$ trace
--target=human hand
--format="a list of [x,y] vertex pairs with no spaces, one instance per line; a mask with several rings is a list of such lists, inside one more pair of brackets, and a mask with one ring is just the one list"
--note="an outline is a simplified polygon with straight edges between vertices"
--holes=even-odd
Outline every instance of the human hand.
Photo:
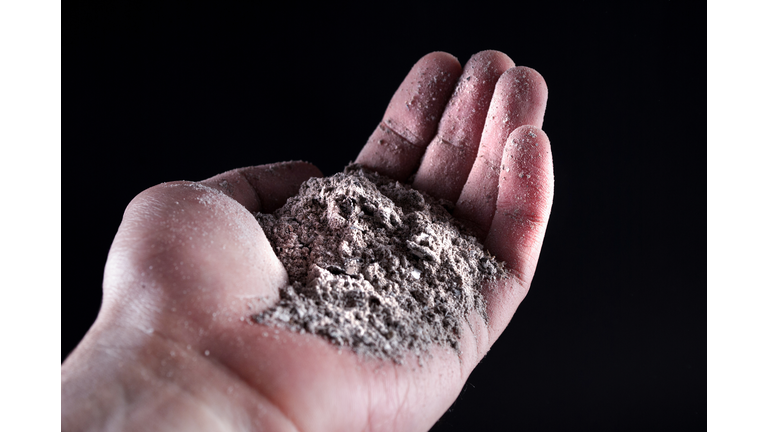
[[292,162],[233,170],[199,183],[183,182],[161,184],[141,193],[129,205],[108,257],[104,281],[104,298],[99,317],[82,342],[62,366],[62,430],[122,428],[131,429],[222,430],[426,430],[449,408],[468,376],[506,326],[531,284],[552,201],[553,181],[551,155],[547,137],[541,130],[547,92],[543,79],[532,69],[517,67],[503,53],[488,51],[475,55],[463,69],[454,57],[444,53],[430,53],[416,64],[394,96],[381,123],[360,154],[356,162],[402,181],[414,174],[414,187],[457,203],[454,214],[473,224],[489,251],[507,264],[511,277],[482,288],[487,301],[488,323],[474,312],[464,324],[460,355],[450,348],[435,346],[420,365],[410,356],[402,363],[360,358],[317,337],[253,324],[248,317],[274,304],[287,276],[251,212],[276,210],[309,177],[321,175],[310,163]]

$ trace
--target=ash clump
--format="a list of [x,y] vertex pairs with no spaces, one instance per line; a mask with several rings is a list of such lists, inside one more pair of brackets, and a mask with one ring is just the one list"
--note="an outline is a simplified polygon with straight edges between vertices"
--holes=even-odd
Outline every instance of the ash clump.
[[427,196],[406,185],[353,164],[334,176],[310,179],[302,185],[299,193],[273,214],[255,214],[276,254],[287,270],[291,284],[280,289],[280,300],[275,306],[253,317],[255,322],[322,336],[336,345],[351,347],[356,353],[399,361],[407,351],[420,355],[427,352],[431,343],[450,346],[458,351],[462,320],[473,310],[485,318],[485,302],[479,290],[483,282],[505,276],[503,266],[487,253],[479,242],[454,220],[446,208],[450,203]]

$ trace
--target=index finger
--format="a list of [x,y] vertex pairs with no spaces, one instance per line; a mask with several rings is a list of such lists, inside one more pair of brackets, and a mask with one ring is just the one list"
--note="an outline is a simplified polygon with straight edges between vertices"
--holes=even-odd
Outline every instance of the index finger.
[[284,162],[234,169],[199,182],[204,185],[221,191],[238,202],[251,212],[263,212],[270,213],[283,206],[288,198],[297,194],[302,183],[311,177],[322,177],[320,170],[312,164],[301,161]]
[[358,156],[356,162],[368,168],[403,182],[416,171],[426,147],[436,133],[439,121],[462,69],[457,59],[448,53],[435,52],[422,57],[413,67],[392,98],[382,120]]

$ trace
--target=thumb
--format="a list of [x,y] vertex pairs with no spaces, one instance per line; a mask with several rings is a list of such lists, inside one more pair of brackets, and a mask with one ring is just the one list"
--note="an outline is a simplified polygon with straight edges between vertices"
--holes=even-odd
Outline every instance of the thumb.
[[238,202],[251,212],[260,212],[270,213],[282,206],[289,197],[297,194],[301,184],[311,177],[323,177],[319,169],[308,162],[296,161],[285,162],[235,169],[215,176],[201,182],[201,184],[220,190]]
[[132,304],[155,310],[176,309],[189,302],[188,309],[219,308],[237,298],[258,297],[266,302],[277,297],[278,288],[287,282],[287,274],[273,252],[252,212],[275,210],[297,191],[304,180],[321,172],[313,165],[302,162],[288,162],[232,170],[201,182],[172,182],[155,186],[141,193],[129,204],[109,253],[104,276],[104,309],[119,305],[120,309]]

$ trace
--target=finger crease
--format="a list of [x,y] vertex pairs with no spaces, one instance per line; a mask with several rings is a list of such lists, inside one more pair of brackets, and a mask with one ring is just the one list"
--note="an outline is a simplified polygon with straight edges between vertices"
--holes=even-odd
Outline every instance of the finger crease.
[[[401,141],[411,147],[415,149],[422,149],[426,144],[421,140],[414,134],[406,128],[403,127],[403,132],[398,132],[393,128],[398,126],[391,119],[384,122],[385,121],[380,122],[379,127],[387,133],[394,135]],[[388,123],[394,126],[391,126],[386,123]],[[398,129],[402,129],[399,126]],[[408,135],[409,137],[404,136]]]
[[462,155],[467,153],[468,147],[466,144],[457,144],[453,142],[448,140],[441,136],[438,136],[438,142],[456,150]]
[[504,211],[503,213],[505,217],[512,221],[517,225],[526,225],[531,231],[542,226],[547,220],[540,215],[529,212],[523,211],[519,208],[517,209]]

